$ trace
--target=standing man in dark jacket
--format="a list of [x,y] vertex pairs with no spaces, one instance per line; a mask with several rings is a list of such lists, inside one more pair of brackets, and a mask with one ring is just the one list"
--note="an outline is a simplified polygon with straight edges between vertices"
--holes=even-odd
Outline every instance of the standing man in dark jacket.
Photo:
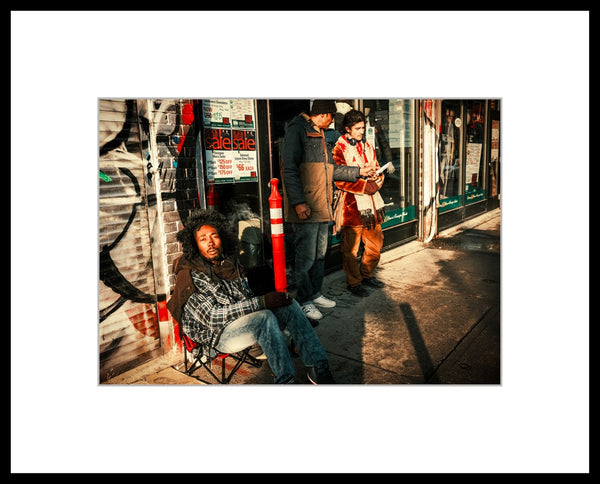
[[295,273],[297,292],[296,298],[308,318],[318,320],[324,316],[314,305],[329,308],[334,307],[336,303],[321,294],[321,290],[324,276],[324,264],[329,238],[329,227],[333,220],[332,204],[333,200],[333,180],[355,182],[362,176],[370,176],[375,170],[371,167],[362,168],[336,165],[331,154],[331,147],[325,135],[325,131],[332,122],[337,109],[334,100],[317,99],[313,103],[310,114],[302,113],[295,117],[288,125],[283,143],[281,174],[282,173],[285,219],[290,225],[295,245]]

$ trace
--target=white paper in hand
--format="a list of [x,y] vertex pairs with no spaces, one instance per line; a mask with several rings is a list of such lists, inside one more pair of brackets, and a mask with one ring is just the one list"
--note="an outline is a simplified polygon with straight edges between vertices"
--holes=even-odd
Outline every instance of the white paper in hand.
[[376,171],[376,175],[379,175],[389,168],[391,164],[391,162],[389,162],[387,163],[381,167]]

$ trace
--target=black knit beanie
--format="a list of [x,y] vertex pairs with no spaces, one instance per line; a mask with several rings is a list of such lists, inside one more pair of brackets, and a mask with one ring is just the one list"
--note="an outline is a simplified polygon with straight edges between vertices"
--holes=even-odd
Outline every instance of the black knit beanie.
[[313,103],[310,113],[312,115],[325,114],[330,113],[334,114],[338,111],[335,102],[332,100],[316,99]]

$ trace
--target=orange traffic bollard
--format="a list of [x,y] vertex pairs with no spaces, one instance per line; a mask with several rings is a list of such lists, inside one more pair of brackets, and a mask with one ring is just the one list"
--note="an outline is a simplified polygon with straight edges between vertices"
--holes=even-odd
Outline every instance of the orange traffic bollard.
[[275,287],[276,291],[286,292],[287,288],[286,261],[285,255],[284,234],[283,221],[282,198],[277,187],[279,180],[275,178],[270,180],[271,190],[271,194],[269,198],[272,243],[273,251],[273,263]]

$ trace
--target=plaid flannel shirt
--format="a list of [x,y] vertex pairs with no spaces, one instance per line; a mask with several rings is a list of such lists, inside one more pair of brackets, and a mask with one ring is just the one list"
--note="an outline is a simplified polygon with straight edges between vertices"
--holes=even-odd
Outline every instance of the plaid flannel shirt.
[[263,309],[260,298],[254,295],[245,277],[239,277],[232,280],[226,280],[212,281],[209,276],[202,272],[191,270],[191,276],[197,290],[189,298],[183,307],[182,320],[184,332],[194,341],[210,348],[217,344],[220,334],[227,325],[244,315]]

